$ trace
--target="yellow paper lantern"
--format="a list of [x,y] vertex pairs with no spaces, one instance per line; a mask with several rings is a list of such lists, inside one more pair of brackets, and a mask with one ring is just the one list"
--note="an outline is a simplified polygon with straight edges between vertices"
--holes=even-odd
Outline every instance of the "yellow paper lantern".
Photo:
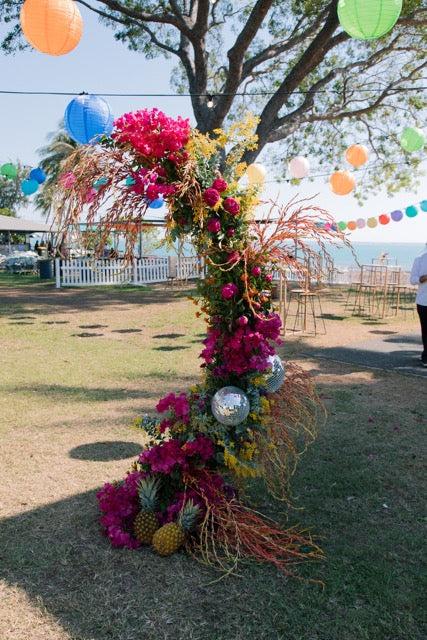
[[359,144],[355,144],[350,146],[347,150],[345,155],[346,159],[352,166],[357,167],[362,166],[367,160],[369,156],[369,151],[365,145]]
[[338,170],[331,176],[329,181],[331,189],[335,194],[340,195],[346,195],[354,189],[355,185],[355,180],[351,172],[344,170]]
[[51,55],[59,56],[67,53],[76,47],[81,38],[83,25],[82,18],[78,8],[73,0],[26,0],[21,10],[20,19],[23,32],[29,43],[40,52]]
[[369,217],[367,221],[367,226],[370,228],[374,228],[377,226],[378,222],[376,218],[373,217]]
[[257,163],[253,163],[248,166],[246,170],[246,174],[250,183],[255,184],[262,184],[264,181],[266,175],[266,171],[265,167],[261,164]]

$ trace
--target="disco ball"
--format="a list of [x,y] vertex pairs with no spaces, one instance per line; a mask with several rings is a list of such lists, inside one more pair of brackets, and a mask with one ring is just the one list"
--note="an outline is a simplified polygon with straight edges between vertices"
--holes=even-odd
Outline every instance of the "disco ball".
[[217,421],[224,425],[231,426],[236,426],[245,420],[249,413],[250,405],[247,395],[239,388],[234,386],[225,386],[215,393],[211,401],[211,406],[212,412]]
[[271,372],[267,374],[265,385],[268,393],[272,393],[276,392],[281,386],[285,378],[285,369],[283,364],[279,356],[277,354],[268,357],[268,367],[271,368]]

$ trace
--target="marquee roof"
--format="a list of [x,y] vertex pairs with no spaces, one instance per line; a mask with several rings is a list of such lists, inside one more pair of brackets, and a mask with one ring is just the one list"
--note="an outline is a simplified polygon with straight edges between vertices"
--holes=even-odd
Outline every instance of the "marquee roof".
[[0,215],[0,232],[9,231],[15,233],[37,233],[55,232],[55,228],[50,223],[48,224],[32,220],[28,220],[16,217]]

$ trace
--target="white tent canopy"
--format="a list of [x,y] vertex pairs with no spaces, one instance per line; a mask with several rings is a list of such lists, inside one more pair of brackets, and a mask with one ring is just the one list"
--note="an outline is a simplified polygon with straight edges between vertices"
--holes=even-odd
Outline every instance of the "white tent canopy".
[[0,215],[0,232],[20,233],[24,234],[37,233],[53,233],[57,230],[52,225],[32,220],[28,220],[20,218],[9,216]]

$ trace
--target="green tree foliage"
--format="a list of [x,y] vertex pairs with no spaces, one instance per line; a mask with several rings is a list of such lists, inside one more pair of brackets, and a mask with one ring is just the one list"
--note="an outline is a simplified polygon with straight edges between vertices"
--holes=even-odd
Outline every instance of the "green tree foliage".
[[[175,90],[190,94],[196,125],[201,132],[211,132],[241,118],[248,110],[260,118],[257,125],[258,149],[246,152],[243,159],[249,163],[258,158],[275,166],[277,177],[285,173],[286,163],[282,161],[300,153],[316,159],[325,171],[342,165],[343,150],[353,142],[367,143],[373,151],[377,169],[364,175],[364,195],[385,182],[390,192],[413,185],[422,154],[407,154],[399,146],[400,134],[406,126],[420,126],[425,120],[425,52],[427,9],[425,0],[404,0],[402,13],[394,29],[378,40],[363,41],[352,39],[342,30],[337,17],[337,0],[170,0],[85,0],[84,5],[99,16],[100,22],[114,31],[114,37],[147,59],[161,55],[178,60],[171,84]],[[9,31],[1,44],[4,52],[15,52],[26,46],[18,22],[22,1],[3,0],[0,9],[0,20],[8,24]]]
[[66,132],[63,121],[60,121],[58,130],[47,135],[48,144],[37,151],[41,159],[39,166],[45,173],[47,177],[46,180],[36,194],[34,201],[37,209],[41,211],[43,215],[48,216],[53,205],[55,187],[58,179],[62,171],[63,164],[72,153],[78,148],[82,146],[71,138]]
[[[28,178],[29,174],[28,168],[24,168],[18,161],[14,163],[17,169],[17,176],[14,178],[7,178],[0,174],[0,209],[2,215],[9,215],[16,216],[19,207],[28,203],[29,199],[21,190],[21,184],[24,179]],[[7,210],[12,213],[4,213],[3,210]]]

